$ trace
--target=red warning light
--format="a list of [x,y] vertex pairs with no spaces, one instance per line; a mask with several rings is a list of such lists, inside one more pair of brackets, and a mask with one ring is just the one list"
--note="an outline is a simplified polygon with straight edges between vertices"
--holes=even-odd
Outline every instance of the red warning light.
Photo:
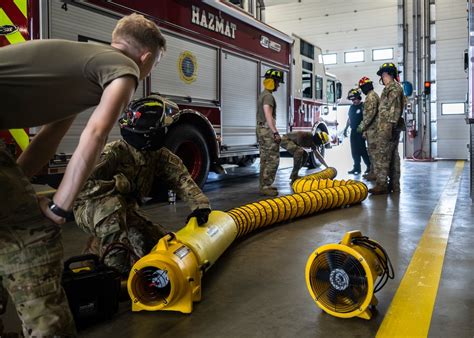
[[425,95],[430,95],[431,89],[431,82],[429,81],[425,81],[424,84],[424,91]]

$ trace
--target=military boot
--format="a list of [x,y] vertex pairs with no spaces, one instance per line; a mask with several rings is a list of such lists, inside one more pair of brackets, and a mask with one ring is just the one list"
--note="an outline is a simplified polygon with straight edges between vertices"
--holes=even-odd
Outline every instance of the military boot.
[[393,184],[389,183],[388,186],[388,191],[391,192],[396,193],[400,193],[401,189],[400,191],[400,184],[398,183]]
[[264,186],[260,188],[260,193],[265,196],[270,196],[275,197],[273,196],[278,196],[278,189],[274,187],[270,186]]
[[369,173],[363,176],[367,181],[375,181],[376,179],[376,175],[373,173]]
[[387,188],[388,187],[380,186],[377,185],[372,188],[368,190],[368,192],[374,195],[388,194],[389,192]]

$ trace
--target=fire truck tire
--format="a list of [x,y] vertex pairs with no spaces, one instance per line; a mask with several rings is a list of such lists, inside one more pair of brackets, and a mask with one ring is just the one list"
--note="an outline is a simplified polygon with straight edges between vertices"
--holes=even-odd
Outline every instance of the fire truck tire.
[[[311,152],[310,151],[307,166],[308,164],[308,169],[310,169],[319,168],[322,164],[316,157],[314,154],[314,152]],[[320,146],[318,150],[323,157],[325,156],[325,150],[324,146]]]
[[207,144],[203,136],[197,128],[188,124],[182,124],[184,125],[179,125],[172,129],[170,131],[167,135],[165,142],[167,148],[180,157],[198,186],[202,188],[206,181],[208,176],[210,165],[210,157]]

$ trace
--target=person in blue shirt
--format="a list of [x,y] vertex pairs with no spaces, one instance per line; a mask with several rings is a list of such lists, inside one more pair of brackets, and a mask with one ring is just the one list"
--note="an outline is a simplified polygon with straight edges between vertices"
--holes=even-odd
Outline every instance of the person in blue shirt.
[[363,110],[364,106],[362,101],[360,89],[354,88],[349,91],[347,99],[352,101],[348,114],[348,118],[344,132],[344,136],[347,137],[347,131],[349,127],[351,128],[350,139],[351,147],[351,151],[353,159],[353,168],[347,173],[357,175],[361,173],[361,158],[362,158],[367,168],[365,173],[368,173],[370,169],[370,161],[367,150],[366,141],[363,137],[362,133],[358,132],[357,129],[363,118]]

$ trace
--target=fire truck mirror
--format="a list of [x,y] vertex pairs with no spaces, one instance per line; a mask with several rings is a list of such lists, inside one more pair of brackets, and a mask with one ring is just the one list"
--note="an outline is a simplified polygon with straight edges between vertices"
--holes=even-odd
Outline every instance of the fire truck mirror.
[[324,106],[322,111],[323,115],[328,115],[329,113],[329,108],[326,106]]

